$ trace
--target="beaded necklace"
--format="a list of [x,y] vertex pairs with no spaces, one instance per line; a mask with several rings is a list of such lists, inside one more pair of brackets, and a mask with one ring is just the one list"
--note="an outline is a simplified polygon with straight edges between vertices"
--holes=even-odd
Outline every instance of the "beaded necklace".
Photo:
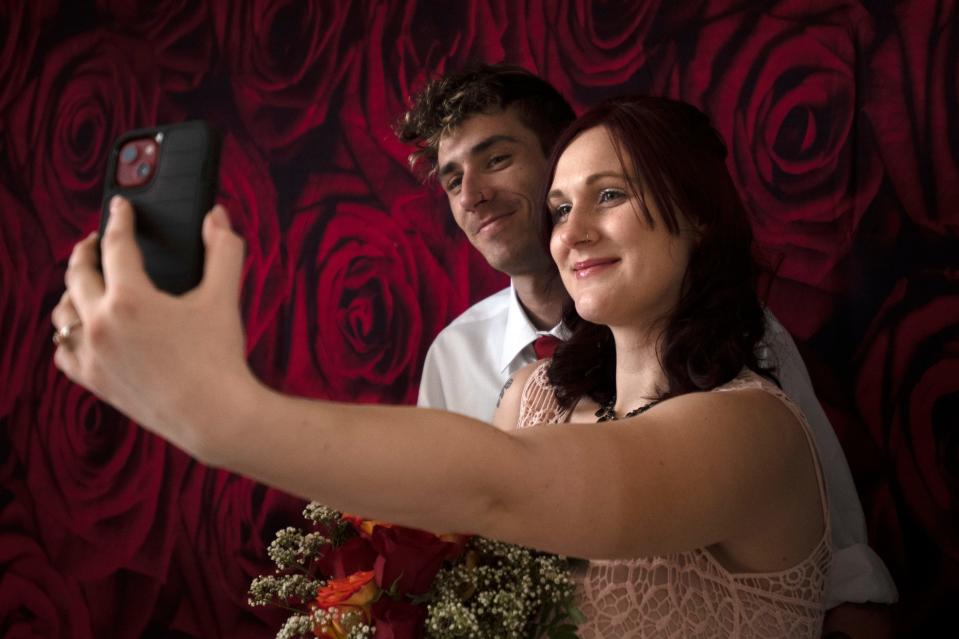
[[[598,409],[595,413],[597,419],[597,423],[609,421],[614,421],[618,420],[614,408],[616,399],[615,394],[609,401]],[[623,420],[643,413],[662,401],[663,400],[659,399],[648,403],[642,406],[636,408],[626,413],[623,417]]]

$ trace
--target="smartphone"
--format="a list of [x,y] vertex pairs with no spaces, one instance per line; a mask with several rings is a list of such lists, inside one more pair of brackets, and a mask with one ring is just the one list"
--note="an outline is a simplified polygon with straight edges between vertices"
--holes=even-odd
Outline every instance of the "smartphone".
[[132,202],[136,213],[136,238],[143,255],[145,270],[158,288],[173,294],[181,294],[195,287],[202,279],[204,254],[201,230],[204,217],[213,206],[217,189],[220,147],[220,135],[203,120],[180,123],[130,131],[119,136],[113,145],[108,159],[100,226],[101,238],[108,220],[110,201],[114,195],[120,195]]

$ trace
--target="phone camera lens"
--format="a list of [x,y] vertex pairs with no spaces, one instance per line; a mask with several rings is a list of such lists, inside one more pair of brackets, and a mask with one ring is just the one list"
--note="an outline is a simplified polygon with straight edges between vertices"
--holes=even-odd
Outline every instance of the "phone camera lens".
[[121,161],[128,164],[133,162],[137,157],[138,154],[137,149],[133,144],[129,144],[122,149],[120,156]]
[[150,168],[149,164],[145,163],[141,163],[137,168],[137,175],[141,178],[147,177],[150,173]]

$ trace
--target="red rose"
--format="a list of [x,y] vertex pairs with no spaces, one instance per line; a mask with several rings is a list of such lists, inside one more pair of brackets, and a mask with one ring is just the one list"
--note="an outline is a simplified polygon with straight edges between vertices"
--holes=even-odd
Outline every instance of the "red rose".
[[729,147],[728,167],[751,214],[756,241],[768,252],[782,257],[778,276],[834,293],[843,284],[834,271],[837,264],[846,256],[866,208],[876,195],[882,176],[882,167],[863,126],[857,126],[857,60],[872,38],[869,17],[858,3],[837,3],[833,9],[817,8],[813,17],[808,3],[788,0],[759,15],[748,11],[719,14],[698,30],[692,54],[666,66],[658,91],[698,105],[709,115]]
[[56,13],[57,3],[53,0],[8,0],[0,4],[0,114],[4,110],[8,103],[21,92],[33,60],[37,42],[42,32],[42,25]]
[[0,618],[4,637],[68,637],[74,639],[93,638],[89,609],[79,586],[73,579],[51,564],[48,556],[35,540],[24,510],[17,501],[6,504],[0,512]]
[[941,609],[951,604],[941,584],[949,584],[954,593],[956,582],[954,568],[959,562],[959,529],[954,525],[959,507],[959,449],[956,445],[959,410],[959,276],[955,270],[945,273],[925,272],[899,281],[875,317],[859,350],[855,397],[860,413],[883,457],[892,468],[891,489],[900,512],[897,518],[914,523],[902,531],[904,547],[876,548],[885,557],[904,558],[900,565],[891,566],[910,586],[914,596],[923,599],[923,605]]
[[402,594],[420,595],[429,590],[437,573],[445,560],[454,559],[462,550],[463,544],[444,540],[429,532],[398,526],[376,526],[373,531],[370,540],[372,546],[379,555],[375,563],[376,581],[382,589],[389,591],[395,587]]
[[[229,134],[223,142],[219,176],[219,202],[228,208],[233,228],[246,240],[246,255],[243,272],[243,293],[241,302],[243,310],[248,352],[254,350],[274,323],[282,303],[289,293],[289,285],[284,263],[278,214],[276,209],[277,193],[265,159],[252,145],[244,143]],[[259,355],[268,359],[272,357],[272,351]]]
[[12,446],[24,469],[24,480],[38,507],[36,513],[42,543],[62,571],[84,580],[98,580],[125,568],[161,581],[167,573],[175,535],[178,529],[177,490],[188,462],[186,455],[144,430],[60,374],[52,365],[51,344],[44,356],[46,364],[38,368],[28,400],[18,402],[6,425]]
[[[243,477],[195,464],[182,484],[179,500],[182,524],[168,586],[177,596],[178,607],[175,616],[175,629],[197,636],[261,636],[282,622],[279,611],[271,607],[249,607],[246,591],[254,577],[272,573],[275,566],[266,553],[278,530],[291,526],[300,526],[304,501]],[[195,606],[196,601],[206,602],[204,606]]]
[[114,28],[120,32],[142,38],[149,43],[155,52],[157,63],[162,71],[162,86],[170,91],[184,91],[197,88],[213,64],[213,30],[209,12],[208,2],[183,2],[179,0],[145,3],[134,0],[97,0],[98,9],[101,13],[113,18]]
[[427,612],[425,605],[416,605],[408,602],[398,601],[388,597],[382,597],[372,605],[372,616],[375,627],[375,639],[417,639],[422,636],[423,625],[425,621]]
[[509,59],[531,59],[535,68],[566,97],[575,102],[578,108],[594,104],[598,99],[595,87],[616,87],[619,91],[647,62],[649,53],[647,42],[661,5],[659,0],[640,2],[620,2],[613,6],[609,3],[592,0],[534,0],[530,6],[511,4],[509,44],[519,43],[519,50],[509,46]]
[[334,549],[327,550],[318,563],[320,573],[336,579],[341,579],[356,572],[372,570],[376,558],[376,554],[367,538],[361,537],[355,537],[348,540],[340,546]]
[[63,284],[61,271],[54,271],[48,246],[34,214],[30,212],[0,184],[0,335],[4,336],[0,344],[0,418],[9,413],[15,400],[23,389],[38,358],[46,354],[45,349],[40,348],[44,338],[53,332],[43,308],[49,282],[56,282],[57,287]]
[[458,291],[416,226],[410,225],[403,214],[390,215],[371,204],[364,182],[355,175],[329,174],[310,180],[295,207],[298,212],[287,233],[293,293],[284,312],[290,324],[283,329],[293,347],[285,355],[285,389],[296,394],[352,401],[413,402],[421,364],[430,341],[448,319],[450,302],[466,292]]
[[959,37],[959,5],[955,1],[899,3],[892,7],[894,28],[869,59],[865,111],[874,131],[889,178],[909,217],[918,224],[937,233],[959,237],[959,209],[954,205],[959,199],[959,154],[956,150],[956,141],[959,137],[959,124],[956,120],[956,95],[959,90],[957,62],[957,43]]
[[96,30],[63,42],[46,55],[37,78],[30,83],[10,108],[6,124],[18,134],[10,137],[8,151],[13,168],[24,180],[57,260],[66,257],[78,240],[97,227],[107,157],[114,138],[128,129],[155,124],[158,116],[159,92],[158,74],[148,48],[140,41]]
[[305,141],[305,135],[326,120],[328,105],[352,62],[363,29],[356,19],[357,3],[329,2],[269,2],[265,0],[245,0],[241,2],[216,1],[212,8],[217,40],[230,75],[236,106],[250,134],[260,147],[284,155],[290,154]]

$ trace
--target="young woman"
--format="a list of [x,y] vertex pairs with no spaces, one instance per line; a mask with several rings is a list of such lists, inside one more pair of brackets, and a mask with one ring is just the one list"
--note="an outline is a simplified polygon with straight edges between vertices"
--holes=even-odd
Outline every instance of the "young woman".
[[580,632],[584,637],[711,636],[819,636],[823,611],[822,593],[830,556],[826,497],[811,435],[804,418],[759,365],[755,354],[764,326],[756,293],[751,233],[744,209],[724,165],[725,146],[704,115],[687,104],[658,98],[634,97],[615,99],[583,115],[560,138],[552,158],[546,212],[549,248],[574,305],[563,318],[572,335],[550,361],[531,365],[517,374],[494,419],[501,428],[528,428],[547,423],[615,422],[576,429],[619,429],[608,438],[585,442],[581,451],[570,450],[565,487],[586,510],[563,534],[597,542],[592,561],[578,580],[580,604],[588,620]]
[[52,318],[61,331],[55,362],[64,372],[134,419],[200,459],[349,512],[440,532],[463,531],[592,560],[579,585],[588,618],[582,637],[721,636],[818,636],[823,612],[822,591],[830,554],[827,509],[816,453],[805,420],[756,364],[754,351],[762,335],[762,313],[755,295],[749,226],[724,164],[725,147],[702,113],[676,101],[644,97],[615,100],[586,114],[565,134],[553,155],[546,209],[550,249],[574,304],[566,318],[573,336],[552,361],[523,369],[506,391],[495,419],[501,431],[459,415],[423,409],[335,404],[283,396],[259,384],[246,365],[238,299],[244,247],[218,206],[205,222],[206,274],[199,288],[178,299],[161,294],[148,283],[133,237],[133,213],[128,203],[116,200],[103,241],[103,277],[98,273],[94,237],[78,244],[67,272],[68,289]]

